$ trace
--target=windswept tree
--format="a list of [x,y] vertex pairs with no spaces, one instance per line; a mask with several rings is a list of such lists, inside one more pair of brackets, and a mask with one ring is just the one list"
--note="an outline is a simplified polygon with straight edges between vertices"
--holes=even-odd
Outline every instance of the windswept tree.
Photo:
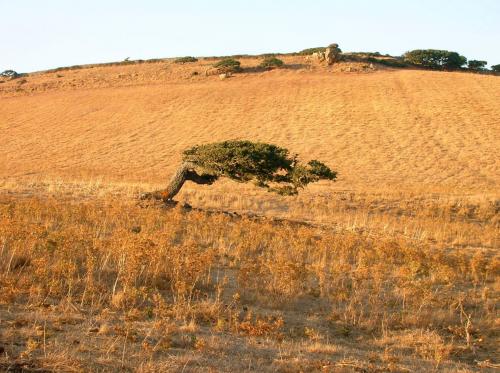
[[200,184],[212,184],[222,176],[240,182],[252,182],[257,186],[282,195],[296,195],[300,189],[311,183],[321,180],[335,180],[338,175],[321,161],[313,160],[305,164],[299,162],[297,155],[291,155],[287,149],[270,144],[246,141],[225,141],[223,142],[196,146],[184,151],[182,163],[170,180],[168,185],[165,189],[143,194],[141,199],[158,199],[166,202],[171,201],[178,193],[186,181],[191,181]]

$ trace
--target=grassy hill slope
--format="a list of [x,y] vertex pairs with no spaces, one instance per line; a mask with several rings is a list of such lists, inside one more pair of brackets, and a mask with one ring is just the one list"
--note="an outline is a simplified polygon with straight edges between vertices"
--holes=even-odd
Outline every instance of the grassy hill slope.
[[[289,69],[266,72],[249,72],[224,80],[203,75],[210,61],[180,66],[167,62],[143,65],[105,67],[32,75],[20,84],[14,80],[0,85],[0,136],[2,140],[0,151],[0,178],[45,175],[83,179],[95,177],[125,181],[160,182],[173,170],[183,149],[194,144],[231,139],[246,139],[272,142],[287,147],[305,159],[314,158],[322,159],[339,171],[341,187],[345,189],[385,186],[465,189],[469,191],[495,190],[499,182],[498,155],[500,86],[498,77],[461,73],[385,69],[368,73],[340,71],[346,69],[339,65],[332,72],[322,67],[303,64],[301,57],[288,57]],[[258,60],[243,60],[242,66],[255,66]]]

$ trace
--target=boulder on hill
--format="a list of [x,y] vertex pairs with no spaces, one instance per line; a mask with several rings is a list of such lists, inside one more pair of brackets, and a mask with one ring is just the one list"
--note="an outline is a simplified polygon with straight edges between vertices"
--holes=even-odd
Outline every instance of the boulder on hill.
[[310,61],[322,63],[322,62],[326,61],[328,65],[332,65],[340,60],[342,50],[337,46],[339,45],[334,43],[326,47],[324,51],[315,51],[310,55],[305,58]]
[[331,44],[326,48],[325,53],[325,59],[328,65],[331,65],[340,60],[341,49],[340,48],[339,49],[338,44],[333,43],[335,44]]

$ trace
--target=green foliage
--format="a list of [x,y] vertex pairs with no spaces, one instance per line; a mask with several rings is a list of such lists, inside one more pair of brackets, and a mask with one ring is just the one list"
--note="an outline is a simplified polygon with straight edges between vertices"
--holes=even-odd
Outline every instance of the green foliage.
[[406,67],[409,65],[408,64],[401,60],[395,58],[387,59],[369,57],[365,60],[369,62],[381,64],[390,67],[401,68]]
[[457,52],[448,52],[443,60],[443,64],[442,65],[444,69],[459,69],[464,65],[467,63],[467,58],[458,54]]
[[311,48],[305,49],[299,52],[300,55],[310,55],[314,53],[321,52],[325,52],[326,48],[324,47],[314,47],[316,48]]
[[266,53],[258,55],[256,57],[264,58],[277,57],[275,56],[280,55],[280,53]]
[[370,57],[378,57],[383,56],[379,53],[381,52],[350,52],[349,55],[365,56]]
[[267,57],[260,63],[260,67],[268,69],[277,68],[279,68],[283,66],[284,64],[282,60],[275,57]]
[[404,60],[409,63],[435,69],[458,69],[467,63],[467,59],[456,52],[441,50],[428,49],[426,50],[414,50],[404,54]]
[[75,70],[88,68],[90,69],[98,67],[119,66],[124,66],[137,64],[154,63],[163,62],[166,60],[157,58],[153,59],[144,60],[140,59],[136,60],[127,60],[116,62],[111,62],[95,64],[81,65],[76,65],[63,67],[59,67],[54,69],[45,70],[45,72],[49,73],[65,71],[71,70]]
[[190,56],[185,56],[187,57],[176,58],[178,59],[174,60],[174,63],[180,64],[189,63],[197,62],[198,60],[197,58]]
[[327,166],[323,163],[319,161],[315,160],[311,160],[308,164],[310,173],[314,175],[320,179],[324,179],[333,180],[336,178],[336,172],[333,171]]
[[336,173],[323,163],[316,160],[311,161],[305,165],[300,164],[296,155],[291,157],[287,149],[271,144],[246,141],[224,141],[224,142],[202,145],[187,149],[184,153],[184,161],[193,163],[207,174],[217,177],[226,177],[241,182],[248,182],[253,181],[258,186],[283,195],[294,195],[298,193],[298,189],[303,188],[308,184],[323,179],[336,180]]
[[0,77],[5,77],[13,79],[20,77],[23,74],[20,74],[13,70],[6,70],[0,73]]
[[487,65],[487,61],[477,60],[469,60],[468,63],[468,68],[472,70],[484,70],[486,65]]
[[500,64],[496,64],[498,65],[493,65],[491,66],[491,70],[495,72],[500,72]]
[[401,68],[408,67],[408,63],[404,61],[403,57],[395,57],[388,55],[382,55],[378,52],[350,52],[342,55],[342,60],[346,61],[375,63],[395,68]]
[[226,58],[214,64],[214,67],[217,68],[222,71],[227,72],[237,72],[241,70],[241,62],[232,58]]

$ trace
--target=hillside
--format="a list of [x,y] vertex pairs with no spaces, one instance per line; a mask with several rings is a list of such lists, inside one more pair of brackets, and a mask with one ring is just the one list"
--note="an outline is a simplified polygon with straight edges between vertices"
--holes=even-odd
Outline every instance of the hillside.
[[[500,134],[498,119],[500,115],[500,81],[498,76],[380,68],[356,71],[360,64],[338,65],[331,71],[324,67],[307,64],[302,57],[285,57],[288,69],[263,72],[247,72],[222,81],[217,77],[206,77],[203,72],[214,61],[203,61],[179,66],[171,61],[148,64],[87,68],[49,73],[32,74],[26,78],[5,82],[0,85],[0,136],[2,140],[0,151],[0,178],[35,178],[39,176],[81,180],[100,178],[117,181],[161,183],[174,168],[183,149],[194,144],[229,139],[247,139],[271,142],[287,147],[305,159],[320,158],[340,172],[338,188],[351,190],[393,188],[478,192],[494,191],[500,182],[498,141]],[[255,66],[259,61],[250,58],[242,60],[242,67]]]
[[[257,58],[242,58],[243,73],[224,79],[203,74],[215,59],[180,66],[172,61],[77,68],[35,73],[0,84],[0,371],[32,371],[243,372],[497,372],[498,344],[500,185],[499,161],[500,76],[467,73],[398,69],[360,63],[338,63],[331,68],[307,62],[303,57],[285,56],[286,69],[259,72]],[[324,181],[308,187],[297,196],[285,197],[266,192],[252,185],[220,180],[210,187],[187,183],[176,197],[181,203],[174,208],[136,198],[140,193],[162,187],[179,162],[182,151],[192,145],[227,139],[245,139],[275,143],[296,152],[303,160],[320,159],[340,174],[337,183]]]

